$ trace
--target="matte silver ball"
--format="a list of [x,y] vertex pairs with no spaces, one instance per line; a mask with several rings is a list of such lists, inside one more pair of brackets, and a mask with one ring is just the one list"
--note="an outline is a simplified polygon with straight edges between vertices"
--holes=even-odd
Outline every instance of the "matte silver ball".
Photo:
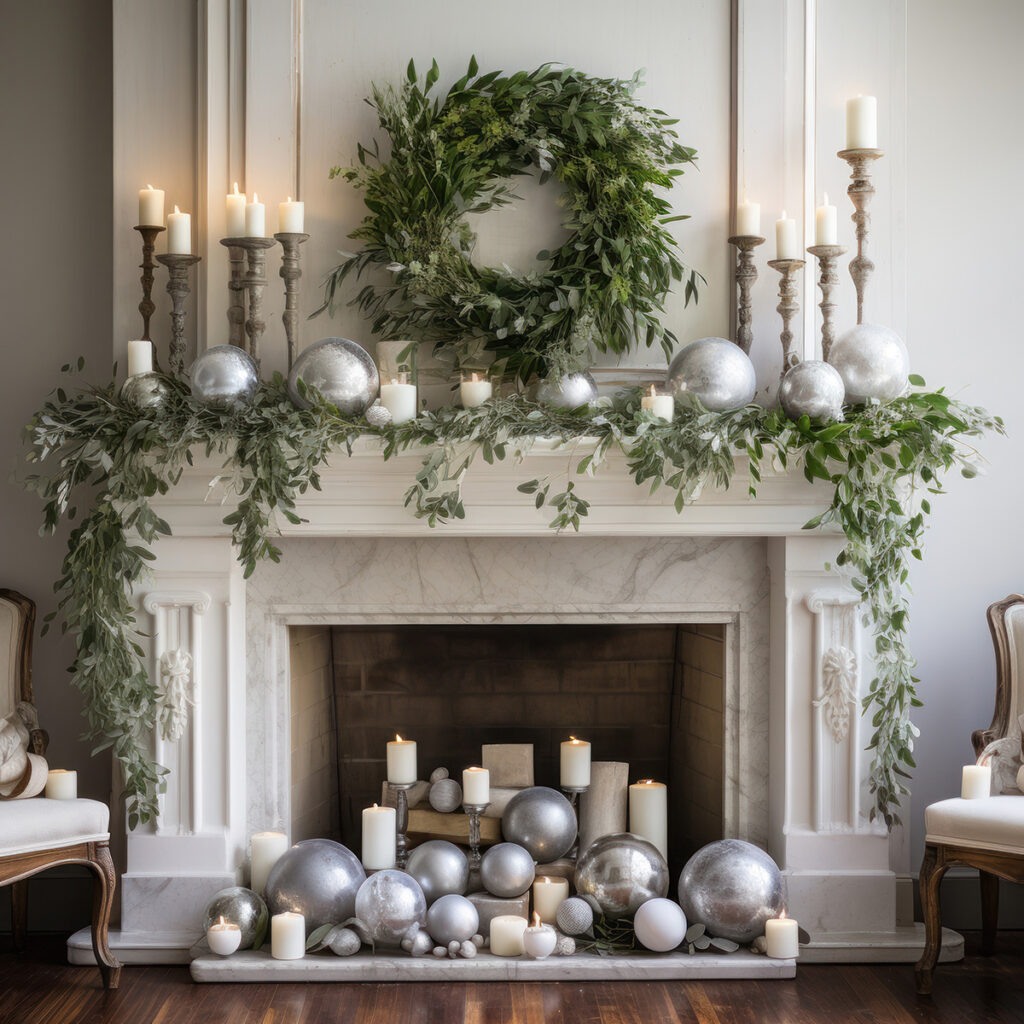
[[432,808],[441,813],[450,813],[462,804],[462,787],[455,779],[445,778],[434,782],[429,791],[428,800]]
[[441,781],[443,779],[448,779],[450,776],[449,770],[445,767],[439,767],[434,769],[430,775],[429,780],[431,784]]
[[354,929],[347,927],[334,927],[327,936],[327,945],[335,955],[342,957],[353,955],[359,952],[362,944],[360,937]]
[[505,839],[524,847],[538,863],[550,863],[565,855],[571,848],[577,836],[577,818],[572,806],[562,793],[547,787],[532,787],[523,790],[510,800],[502,815],[502,833]]
[[409,855],[406,870],[420,885],[428,905],[448,894],[465,894],[469,879],[469,864],[466,854],[455,844],[442,840],[431,840],[418,845]]
[[843,420],[842,408],[845,395],[843,380],[837,370],[826,362],[815,360],[809,360],[797,364],[787,371],[782,380],[779,391],[779,400],[784,413],[795,422],[805,415],[815,422],[833,422]]
[[510,842],[505,842],[493,846],[484,853],[480,867],[480,875],[481,883],[488,892],[500,898],[510,898],[519,896],[528,890],[535,878],[535,865],[533,857],[524,847]]
[[359,859],[344,846],[331,840],[319,838],[302,841],[294,845],[281,856],[270,871],[266,884],[267,903],[271,913],[296,912],[304,915],[307,934],[324,924],[341,924],[354,915],[356,892],[367,876]]
[[415,879],[403,871],[386,868],[373,874],[360,886],[355,899],[355,915],[365,927],[370,941],[376,946],[398,948],[408,933],[412,934],[425,925],[427,908],[423,890]]
[[560,930],[568,936],[580,935],[587,931],[593,926],[594,918],[594,912],[590,904],[582,898],[576,897],[570,897],[562,902],[558,907],[556,913],[556,922]]
[[688,393],[696,396],[707,410],[721,412],[740,408],[752,402],[756,389],[756,374],[751,360],[736,344],[723,338],[707,337],[691,342],[675,355],[669,367],[668,384],[676,394]]
[[886,326],[864,323],[850,328],[836,339],[830,351],[828,361],[839,373],[845,385],[845,401],[851,404],[860,404],[872,399],[885,403],[901,395],[908,384],[909,358],[905,344],[896,332]]
[[153,372],[147,372],[129,377],[122,386],[120,393],[121,400],[137,409],[155,408],[161,406],[166,398],[168,391],[167,385],[164,379],[160,374]]
[[471,939],[479,927],[479,915],[476,907],[465,896],[457,894],[448,894],[441,897],[431,905],[427,912],[426,927],[433,940],[438,944],[447,945],[454,941],[462,943]]
[[536,387],[535,396],[538,403],[548,405],[555,408],[571,410],[584,406],[596,400],[598,396],[596,381],[588,371],[564,375],[557,379],[548,378],[539,382]]
[[206,908],[202,928],[204,935],[209,927],[223,917],[225,922],[237,925],[240,931],[240,950],[251,948],[258,936],[266,936],[269,918],[267,905],[259,895],[251,890],[240,886],[233,886],[221,890],[214,895]]
[[191,394],[194,400],[200,404],[221,408],[249,403],[255,393],[259,380],[257,367],[251,357],[241,348],[231,345],[220,345],[208,349],[199,355],[189,370]]
[[634,914],[641,905],[651,899],[666,896],[669,888],[669,868],[659,850],[645,838],[629,833],[613,833],[595,840],[578,860],[574,878],[575,887],[580,895],[588,894],[596,899],[604,915],[614,918]]
[[703,923],[710,935],[748,944],[765,931],[765,922],[780,915],[786,904],[786,884],[781,872],[772,858],[757,846],[740,840],[728,839],[711,843],[698,850],[685,865],[678,883],[679,902],[690,924]]
[[365,418],[370,425],[379,429],[383,428],[391,424],[393,419],[391,411],[377,401],[365,411]]
[[309,408],[311,403],[298,392],[299,379],[308,387],[316,389],[323,399],[335,407],[342,416],[356,416],[364,414],[378,396],[379,378],[377,369],[370,355],[357,343],[345,338],[326,338],[306,348],[294,363],[288,378],[288,393],[294,404],[300,408]]

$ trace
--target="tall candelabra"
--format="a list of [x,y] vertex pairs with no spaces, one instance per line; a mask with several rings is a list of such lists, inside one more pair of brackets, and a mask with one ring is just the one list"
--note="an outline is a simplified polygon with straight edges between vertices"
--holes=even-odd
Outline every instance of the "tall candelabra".
[[817,258],[819,266],[818,285],[823,296],[819,305],[822,313],[821,337],[822,341],[822,359],[827,361],[835,336],[835,312],[838,304],[832,300],[832,295],[839,282],[837,263],[838,257],[846,253],[846,247],[838,245],[816,245],[808,247],[807,251]]
[[857,324],[862,323],[864,298],[867,281],[874,269],[874,264],[868,256],[868,235],[870,222],[869,205],[875,191],[871,178],[871,163],[884,155],[882,149],[868,148],[856,148],[839,151],[837,155],[851,165],[851,183],[846,190],[855,207],[852,219],[856,227],[857,255],[850,262],[850,273],[855,285],[857,300]]
[[244,238],[228,237],[219,241],[228,250],[230,274],[228,286],[230,300],[227,312],[229,324],[229,344],[245,349],[246,290],[245,253]]
[[406,833],[408,825],[408,800],[407,793],[415,783],[399,784],[388,781],[388,787],[396,794],[396,864],[399,869],[405,869],[408,859],[408,839]]
[[792,348],[793,335],[790,326],[792,319],[799,311],[799,304],[797,300],[796,273],[806,264],[803,259],[778,259],[769,261],[768,264],[780,273],[779,303],[776,308],[782,318],[783,326],[780,336],[783,354],[782,375],[799,362],[799,358]]
[[172,374],[179,375],[183,372],[185,351],[184,325],[186,314],[185,303],[190,292],[189,277],[189,268],[200,261],[201,257],[193,254],[173,254],[167,253],[156,257],[159,262],[168,267],[169,275],[167,290],[172,300],[171,320],[172,324],[172,336],[170,348],[170,366]]
[[247,267],[245,275],[245,286],[248,298],[248,313],[244,324],[248,353],[259,366],[259,345],[266,326],[262,316],[263,292],[267,284],[266,273],[266,250],[278,243],[274,238],[259,237],[231,238],[230,243],[236,244],[242,248],[246,255]]
[[297,338],[299,286],[298,282],[301,277],[301,254],[300,247],[309,237],[308,233],[290,232],[275,233],[274,238],[281,243],[283,250],[282,264],[279,273],[285,284],[286,305],[282,317],[287,339],[288,367],[290,371],[297,355]]
[[756,235],[737,235],[729,238],[728,242],[736,247],[738,252],[735,280],[738,288],[737,331],[736,343],[745,353],[749,354],[753,338],[752,334],[751,287],[758,277],[752,250],[766,241],[765,237]]
[[143,332],[140,340],[151,340],[150,333],[150,320],[156,308],[151,296],[154,279],[153,271],[157,265],[154,260],[155,242],[159,233],[166,229],[161,225],[138,225],[133,228],[141,234],[143,242],[143,260],[139,267],[143,272],[140,279],[144,296],[138,307],[143,320]]

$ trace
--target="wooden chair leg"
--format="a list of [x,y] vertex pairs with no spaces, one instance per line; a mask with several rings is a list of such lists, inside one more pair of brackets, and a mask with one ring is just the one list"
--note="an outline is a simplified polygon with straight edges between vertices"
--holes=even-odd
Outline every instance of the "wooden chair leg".
[[121,965],[111,952],[108,943],[108,930],[116,883],[116,873],[107,843],[96,844],[94,859],[89,864],[95,875],[92,923],[91,931],[93,948],[105,988],[114,990],[118,987]]
[[11,884],[12,931],[14,947],[19,953],[26,950],[27,942],[28,879]]
[[948,866],[939,862],[939,853],[937,845],[927,844],[919,875],[919,886],[926,936],[924,951],[915,969],[918,994],[931,995],[934,969],[941,949],[942,933],[941,914],[939,893],[942,879]]
[[981,891],[982,913],[982,954],[988,956],[992,954],[994,950],[998,921],[999,891],[999,878],[995,875],[979,869],[979,878]]

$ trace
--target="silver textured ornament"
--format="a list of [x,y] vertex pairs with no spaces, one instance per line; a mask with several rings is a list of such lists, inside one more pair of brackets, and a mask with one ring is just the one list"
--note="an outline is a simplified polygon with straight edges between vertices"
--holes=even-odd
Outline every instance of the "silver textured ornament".
[[377,401],[365,411],[365,418],[370,425],[379,429],[383,428],[391,424],[393,419],[391,411]]
[[757,846],[740,840],[728,839],[711,843],[698,850],[685,865],[678,883],[679,901],[689,923],[703,923],[710,935],[748,944],[765,931],[765,922],[780,915],[786,905],[786,888],[783,876],[772,858]]
[[489,893],[500,898],[510,898],[522,895],[533,883],[535,876],[535,865],[533,856],[523,847],[509,841],[491,846],[484,854],[480,866],[480,882]]
[[577,836],[577,818],[572,806],[563,794],[551,788],[538,786],[524,789],[510,800],[502,815],[502,833],[505,839],[523,846],[538,863],[550,863],[565,855],[571,848]]
[[256,364],[244,350],[234,345],[220,345],[208,349],[199,355],[192,365],[189,372],[191,393],[194,400],[200,404],[221,408],[249,403],[255,393],[259,380]]
[[560,930],[568,936],[580,935],[592,928],[594,921],[594,912],[590,904],[582,898],[576,897],[570,897],[562,902],[558,907],[556,913],[556,922]]
[[266,886],[267,904],[272,914],[291,912],[304,914],[307,935],[322,924],[344,922],[354,915],[356,892],[367,876],[360,860],[344,846],[331,840],[318,838],[302,841],[294,845],[281,856],[270,871]]
[[677,394],[689,393],[696,396],[708,411],[732,411],[752,402],[756,389],[756,374],[751,360],[735,343],[722,338],[708,337],[693,341],[676,354],[668,369],[668,385]]
[[580,895],[588,894],[596,899],[604,915],[614,918],[633,914],[642,904],[655,897],[665,897],[669,888],[669,868],[659,850],[645,838],[629,833],[613,833],[595,840],[579,858],[573,882]]
[[433,809],[441,813],[450,813],[460,806],[462,802],[462,787],[456,780],[449,778],[444,778],[433,783],[428,794],[428,801]]
[[410,852],[405,871],[418,881],[428,905],[448,894],[465,894],[469,879],[469,865],[467,856],[457,845],[444,840],[431,840],[421,844]]
[[288,377],[288,393],[294,404],[300,408],[309,408],[310,402],[299,394],[298,381],[318,391],[323,399],[335,407],[342,416],[360,416],[369,409],[377,396],[379,388],[379,375],[372,358],[360,345],[346,338],[327,338],[315,343],[304,350],[295,362]]
[[332,929],[326,937],[326,944],[334,954],[341,957],[354,955],[359,952],[362,943],[358,934],[352,928],[339,926]]
[[429,778],[430,783],[433,784],[450,777],[449,770],[445,767],[438,767],[433,770]]
[[830,351],[828,361],[839,373],[845,385],[845,401],[851,404],[860,404],[872,399],[885,403],[901,395],[908,383],[909,357],[905,344],[896,332],[886,326],[864,323],[848,329],[835,340]]
[[240,886],[233,886],[221,890],[215,894],[207,906],[204,916],[202,930],[205,935],[209,927],[223,917],[225,922],[237,925],[240,931],[240,940],[239,949],[244,950],[252,947],[257,937],[266,934],[269,918],[267,905],[259,895],[251,890]]
[[788,370],[782,380],[779,390],[779,400],[784,412],[794,422],[806,414],[813,422],[833,422],[843,420],[842,408],[845,395],[845,387],[842,378],[836,369],[827,363],[819,360],[809,360],[797,364]]
[[535,396],[537,402],[557,408],[571,410],[588,404],[596,400],[598,396],[596,381],[588,371],[564,375],[557,379],[549,378],[541,381],[536,385]]
[[386,869],[374,873],[361,884],[355,899],[355,915],[364,926],[371,942],[376,946],[397,948],[407,935],[414,935],[425,925],[427,908],[423,891],[418,882],[402,870]]
[[167,395],[167,384],[160,374],[152,372],[133,375],[126,379],[121,388],[120,397],[126,403],[138,409],[155,408],[163,404]]
[[460,944],[469,941],[479,928],[479,917],[477,909],[464,895],[448,894],[441,897],[428,908],[425,927],[435,943],[447,945],[456,940]]

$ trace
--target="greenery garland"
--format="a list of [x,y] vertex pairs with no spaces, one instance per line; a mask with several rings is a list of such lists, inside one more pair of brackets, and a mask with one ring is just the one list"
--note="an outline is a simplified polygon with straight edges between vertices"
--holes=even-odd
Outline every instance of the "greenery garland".
[[[440,102],[429,95],[440,74],[435,60],[421,87],[412,61],[403,87],[373,87],[371,103],[391,144],[388,157],[359,145],[357,166],[330,170],[364,191],[368,215],[351,237],[365,244],[328,275],[322,310],[333,308],[338,288],[349,274],[377,271],[352,300],[383,338],[434,341],[436,353],[456,370],[489,367],[493,374],[514,373],[521,378],[583,369],[593,348],[622,354],[638,343],[660,342],[670,358],[676,337],[659,320],[668,288],[686,275],[685,302],[696,298],[698,274],[685,271],[675,241],[664,225],[679,219],[662,194],[696,157],[695,150],[681,145],[665,113],[643,107],[633,98],[640,72],[629,81],[593,78],[573,69],[544,65],[529,73],[477,75],[476,59]],[[572,233],[556,251],[537,254],[543,269],[522,274],[509,268],[477,267],[471,260],[475,238],[464,215],[492,210],[517,198],[509,180],[535,170],[543,182],[553,177],[564,187],[565,226]]]
[[132,588],[144,577],[152,543],[171,529],[151,508],[151,499],[167,493],[196,452],[225,459],[220,479],[239,499],[226,518],[247,578],[262,558],[278,559],[277,516],[299,524],[296,502],[308,488],[319,489],[318,467],[364,434],[381,436],[385,460],[409,449],[425,454],[405,503],[431,526],[465,516],[460,483],[478,453],[487,462],[525,455],[538,436],[566,443],[592,438],[565,478],[536,479],[519,485],[557,529],[579,529],[590,507],[577,485],[597,472],[610,451],[621,449],[636,484],[673,490],[679,512],[707,486],[728,487],[739,456],[748,462],[752,498],[765,468],[799,465],[806,477],[831,486],[829,506],[806,527],[836,524],[847,537],[838,562],[861,595],[865,625],[874,633],[877,674],[863,703],[873,715],[871,786],[877,812],[890,827],[896,823],[917,733],[909,715],[919,705],[906,638],[908,609],[906,587],[910,558],[919,558],[930,494],[941,493],[940,474],[955,467],[973,477],[975,452],[964,439],[1004,427],[1000,419],[936,392],[912,391],[886,406],[873,404],[850,411],[847,421],[820,427],[754,405],[729,413],[709,413],[693,401],[678,403],[676,419],[666,424],[640,408],[640,391],[630,390],[589,410],[565,411],[536,405],[515,394],[466,410],[446,408],[397,426],[376,429],[362,419],[345,419],[323,401],[304,411],[293,406],[280,375],[260,386],[251,405],[223,412],[194,403],[184,382],[166,377],[167,396],[161,408],[139,410],[122,402],[115,384],[68,393],[58,388],[27,428],[30,461],[48,464],[49,473],[27,476],[26,485],[44,500],[44,533],[77,519],[76,494],[89,506],[71,533],[57,589],[59,616],[78,646],[72,681],[85,695],[89,737],[98,741],[96,751],[111,747],[122,767],[130,827],[155,815],[163,768],[151,762],[150,741],[155,719],[155,693],[146,671],[131,599]]

